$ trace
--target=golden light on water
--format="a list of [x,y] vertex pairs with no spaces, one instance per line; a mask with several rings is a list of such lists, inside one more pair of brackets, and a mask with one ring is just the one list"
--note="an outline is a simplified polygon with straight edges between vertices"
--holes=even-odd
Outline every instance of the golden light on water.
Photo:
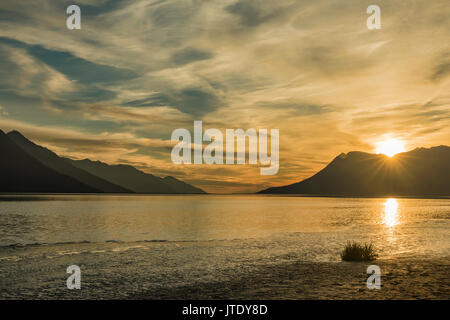
[[383,223],[387,226],[391,227],[397,225],[398,223],[398,203],[396,199],[390,198],[389,200],[388,198],[384,204],[385,208],[384,209],[384,219]]
[[378,143],[376,149],[376,153],[379,154],[384,154],[390,157],[394,156],[396,154],[406,151],[404,145],[404,144],[401,140],[393,139],[389,139]]

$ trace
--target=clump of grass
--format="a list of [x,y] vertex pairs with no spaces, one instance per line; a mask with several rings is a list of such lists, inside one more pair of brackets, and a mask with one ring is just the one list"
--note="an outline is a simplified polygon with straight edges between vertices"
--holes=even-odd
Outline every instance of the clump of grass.
[[374,247],[372,243],[368,244],[364,243],[360,244],[354,241],[352,242],[347,242],[345,247],[341,254],[342,261],[372,261],[377,259],[378,255],[375,251]]

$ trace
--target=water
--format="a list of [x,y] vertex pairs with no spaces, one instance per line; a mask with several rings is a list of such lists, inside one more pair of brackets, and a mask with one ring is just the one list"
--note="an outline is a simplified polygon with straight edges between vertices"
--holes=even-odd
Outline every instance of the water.
[[[119,293],[125,296],[145,291],[226,279],[251,272],[259,267],[294,261],[315,262],[340,262],[339,253],[348,240],[373,242],[382,259],[432,259],[450,256],[450,199],[386,199],[295,197],[248,195],[185,195],[167,196],[89,195],[5,196],[0,197],[0,297],[36,297],[36,292],[43,297],[59,297],[66,294],[65,283],[65,268],[72,263],[83,266],[86,279],[90,279],[89,297],[116,297]],[[116,285],[126,288],[122,291],[110,289]]]
[[48,244],[81,243],[160,241],[200,241],[223,240],[276,240],[297,241],[296,246],[314,249],[319,241],[323,247],[316,250],[322,251],[348,240],[372,241],[385,251],[389,256],[403,253],[433,255],[448,254],[450,246],[450,199],[383,199],[286,197],[266,196],[216,196],[212,195],[174,196],[138,196],[70,195],[35,196],[0,196],[0,247]]

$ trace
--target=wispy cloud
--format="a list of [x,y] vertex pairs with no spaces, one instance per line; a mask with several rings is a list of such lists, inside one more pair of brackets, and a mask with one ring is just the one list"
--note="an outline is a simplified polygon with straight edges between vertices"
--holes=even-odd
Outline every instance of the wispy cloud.
[[[69,31],[65,28],[66,4],[49,0],[5,0],[0,3],[0,123],[2,130],[19,129],[37,141],[67,156],[88,157],[111,162],[123,161],[155,174],[173,174],[192,181],[210,191],[255,191],[263,187],[293,182],[311,175],[340,153],[352,150],[373,151],[373,144],[386,134],[402,137],[410,148],[449,143],[450,78],[449,67],[450,46],[448,38],[450,8],[447,0],[381,1],[382,30],[366,29],[366,8],[373,2],[357,0],[289,0],[285,1],[233,0],[196,1],[180,0],[97,1],[87,0],[78,1],[82,11],[82,29]],[[193,120],[203,120],[204,128],[280,128],[280,170],[277,176],[261,177],[257,166],[174,166],[170,160],[170,132],[179,127],[191,128]]]

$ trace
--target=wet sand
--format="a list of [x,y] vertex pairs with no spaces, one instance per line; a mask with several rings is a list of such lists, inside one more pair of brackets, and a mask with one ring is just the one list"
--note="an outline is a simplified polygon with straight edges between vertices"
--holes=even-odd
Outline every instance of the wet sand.
[[443,299],[448,300],[450,296],[450,259],[440,260],[403,260],[377,261],[370,264],[377,264],[381,269],[381,288],[369,290],[365,282],[369,276],[366,272],[368,263],[316,263],[296,262],[263,268],[245,276],[231,281],[193,284],[168,291],[162,290],[157,295],[150,293],[136,296],[133,298],[146,299],[248,299],[289,300],[312,299],[364,299]]
[[[290,299],[294,300],[303,299],[450,299],[450,257],[423,259],[405,257],[366,263],[342,262],[307,262],[300,259],[287,257],[283,259],[269,256],[258,261],[251,259],[245,254],[239,255],[240,242],[187,243],[81,244],[1,249],[0,255],[0,299]],[[66,286],[66,267],[77,263],[82,269],[82,290],[68,290]],[[381,289],[369,290],[365,284],[369,275],[365,272],[371,263],[381,267]],[[225,254],[228,258],[226,265],[217,260]],[[260,248],[261,256],[265,248]]]

